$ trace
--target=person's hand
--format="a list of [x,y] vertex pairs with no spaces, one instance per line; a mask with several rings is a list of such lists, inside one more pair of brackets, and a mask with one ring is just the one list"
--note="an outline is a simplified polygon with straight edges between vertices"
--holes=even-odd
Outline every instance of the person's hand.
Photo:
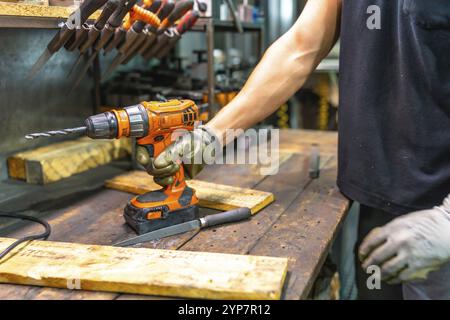
[[372,266],[379,266],[381,270],[382,280],[392,284],[396,284],[419,280],[425,280],[430,272],[439,270],[443,266],[450,261],[450,195],[441,207],[437,207],[431,210],[417,212],[398,218],[384,227],[373,230],[364,241],[360,248],[359,254],[364,270]]
[[211,164],[214,159],[217,144],[218,140],[210,130],[204,127],[201,127],[192,132],[188,132],[165,150],[155,159],[145,157],[145,149],[138,149],[138,161],[147,169],[148,173],[154,177],[154,181],[163,187],[169,186],[173,183],[175,174],[180,170],[181,162],[184,168],[186,176],[191,179],[193,178],[204,168],[205,164]]

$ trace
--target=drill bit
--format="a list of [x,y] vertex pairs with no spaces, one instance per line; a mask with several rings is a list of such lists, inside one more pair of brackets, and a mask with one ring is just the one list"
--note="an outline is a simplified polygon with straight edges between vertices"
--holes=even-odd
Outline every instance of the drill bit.
[[40,133],[36,133],[30,134],[25,136],[25,139],[30,140],[32,140],[40,138],[46,138],[56,136],[63,136],[79,134],[86,134],[87,128],[88,127],[78,127],[80,128],[65,129],[63,130],[51,131]]

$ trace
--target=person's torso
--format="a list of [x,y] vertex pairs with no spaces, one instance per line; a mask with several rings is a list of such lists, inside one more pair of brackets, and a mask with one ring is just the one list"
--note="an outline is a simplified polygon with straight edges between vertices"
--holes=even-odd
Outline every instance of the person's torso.
[[340,98],[340,114],[339,118],[340,144],[339,184],[343,193],[364,204],[395,213],[404,213],[414,209],[424,209],[440,203],[450,192],[450,0],[343,0],[341,35]]

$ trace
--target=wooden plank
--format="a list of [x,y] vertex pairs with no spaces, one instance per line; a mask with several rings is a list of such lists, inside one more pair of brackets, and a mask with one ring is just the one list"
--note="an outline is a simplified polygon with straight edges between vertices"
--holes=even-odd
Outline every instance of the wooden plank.
[[285,299],[291,300],[306,299],[323,264],[339,228],[344,219],[349,207],[349,201],[339,191],[336,185],[337,162],[335,157],[322,171],[321,179],[313,181],[290,206],[270,229],[248,253],[255,255],[266,255],[284,257],[289,257],[289,278],[284,295]]
[[[197,180],[192,180],[187,182],[189,186],[196,190],[199,198],[201,207],[225,211],[243,207],[249,207],[254,215],[275,201],[272,193],[223,185]],[[151,191],[155,191],[162,188],[154,182],[152,177],[143,171],[134,171],[106,181],[105,186],[109,188],[136,194],[143,194]]]
[[[28,4],[18,3],[14,4],[8,3],[4,3],[0,2],[0,16],[30,17],[48,18],[67,19],[74,9],[70,7],[50,6]],[[92,15],[89,19],[96,19],[99,15],[98,11]]]
[[76,140],[71,140],[73,141],[69,141],[58,143],[53,144],[35,149],[18,153],[11,156],[7,159],[9,177],[13,179],[26,180],[26,167],[25,163],[27,158],[31,158],[57,150],[63,147],[70,147],[80,143]]
[[11,178],[26,179],[27,183],[36,184],[45,184],[52,183],[106,164],[118,159],[124,158],[131,153],[131,144],[129,139],[113,140],[92,140],[88,138],[83,138],[78,140],[59,143],[14,155],[8,159],[9,173]]
[[[143,249],[131,249],[51,242],[34,241],[22,245],[0,262],[0,282],[29,285],[97,291],[118,292],[175,297],[209,299],[237,299],[266,300],[279,299],[286,275],[287,259],[262,257]],[[3,250],[13,243],[13,239],[0,238],[0,250]]]
[[[81,199],[69,206],[49,214],[45,218],[48,223],[52,226],[52,233],[49,240],[54,241],[73,242],[85,244],[111,245],[116,242],[123,239],[122,237],[131,237],[136,234],[124,224],[124,220],[122,216],[124,206],[132,195],[112,190],[104,190],[85,199]],[[60,289],[34,287],[18,285],[12,285],[0,284],[0,300],[7,299],[53,299],[58,300],[81,299],[110,300],[115,298],[118,294],[110,293],[97,293],[85,291],[76,291]],[[19,238],[30,234],[34,234],[42,231],[42,227],[35,224],[28,224],[27,226],[13,232],[1,234],[7,234],[10,238]],[[160,247],[166,249],[177,249],[172,247]]]

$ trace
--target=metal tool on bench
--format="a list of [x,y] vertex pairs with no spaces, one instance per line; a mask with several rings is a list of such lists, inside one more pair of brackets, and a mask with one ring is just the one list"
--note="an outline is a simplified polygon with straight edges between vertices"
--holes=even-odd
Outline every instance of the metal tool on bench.
[[153,55],[163,48],[166,43],[166,39],[165,34],[166,30],[170,29],[175,23],[189,12],[194,6],[196,2],[189,0],[177,2],[176,6],[174,10],[171,15],[164,20],[161,25],[155,33],[149,34],[147,39],[143,46],[140,48],[139,53],[146,59],[153,57]]
[[33,66],[26,78],[30,79],[34,77],[50,59],[50,58],[64,46],[76,32],[76,28],[84,24],[93,13],[104,5],[108,0],[87,0],[82,3],[79,9],[72,13],[67,20],[61,27],[59,31],[49,43],[42,54]]
[[85,54],[94,44],[97,40],[105,26],[108,20],[119,6],[120,2],[119,0],[108,0],[108,1],[103,9],[101,14],[97,20],[95,21],[93,25],[89,25],[89,29],[84,40],[82,42],[78,43],[75,49],[79,49],[79,55],[77,59],[70,70],[69,75],[75,70],[82,61]]
[[[93,116],[87,119],[84,127],[28,135],[26,139],[33,139],[58,135],[83,134],[93,139],[119,139],[123,137],[130,137],[137,138],[137,144],[147,149],[151,157],[158,157],[174,140],[173,134],[179,134],[180,130],[194,131],[196,123],[199,119],[199,107],[191,100],[173,100],[165,102],[143,102],[138,105]],[[124,211],[124,217],[126,221],[139,235],[177,224],[191,221],[199,218],[199,213],[197,205],[199,201],[194,190],[188,187],[185,181],[184,167],[180,165],[180,169],[175,176],[173,184],[166,188],[139,196],[130,201]]]
[[314,144],[310,147],[312,147],[310,155],[309,171],[309,175],[311,179],[318,179],[320,176],[321,167],[320,169],[321,160],[320,151],[318,144]]
[[125,33],[124,39],[122,43],[118,44],[117,48],[118,52],[116,56],[111,64],[106,71],[103,76],[105,78],[109,76],[115,68],[115,67],[119,65],[122,60],[127,54],[132,47],[134,43],[147,24],[157,27],[159,27],[161,23],[160,19],[154,13],[147,10],[143,8],[143,7],[147,8],[153,4],[153,0],[144,0],[143,6],[142,8],[136,5],[130,11],[128,19],[124,23],[120,31]]
[[[125,65],[138,54],[139,50],[149,37],[156,34],[158,29],[152,26],[148,26],[148,27],[144,29],[142,33],[140,34],[138,39],[133,46],[133,47],[121,63]],[[161,1],[162,5],[157,14],[162,22],[173,12],[175,7],[175,3],[171,0]]]
[[182,35],[192,28],[196,23],[200,17],[200,13],[196,11],[191,11],[186,15],[176,28],[173,29],[174,35],[172,38],[170,38],[166,46],[162,50],[157,53],[155,57],[159,59],[163,58],[169,54],[171,50],[175,47],[176,43],[182,38]]
[[238,222],[250,219],[252,216],[251,210],[247,208],[238,209],[223,213],[207,216],[203,218],[157,230],[143,235],[114,244],[115,247],[127,247],[169,237],[186,233],[191,231],[200,230],[206,228],[223,225],[235,222]]
[[[117,28],[121,26],[122,22],[126,15],[136,3],[138,0],[121,0],[121,1],[117,9],[109,19],[102,31],[100,35],[94,45],[92,49],[92,53],[89,59],[80,71],[77,76],[71,89],[72,90],[78,86],[81,81],[91,65],[100,52],[110,41],[113,37]],[[88,55],[88,52],[84,53]]]

